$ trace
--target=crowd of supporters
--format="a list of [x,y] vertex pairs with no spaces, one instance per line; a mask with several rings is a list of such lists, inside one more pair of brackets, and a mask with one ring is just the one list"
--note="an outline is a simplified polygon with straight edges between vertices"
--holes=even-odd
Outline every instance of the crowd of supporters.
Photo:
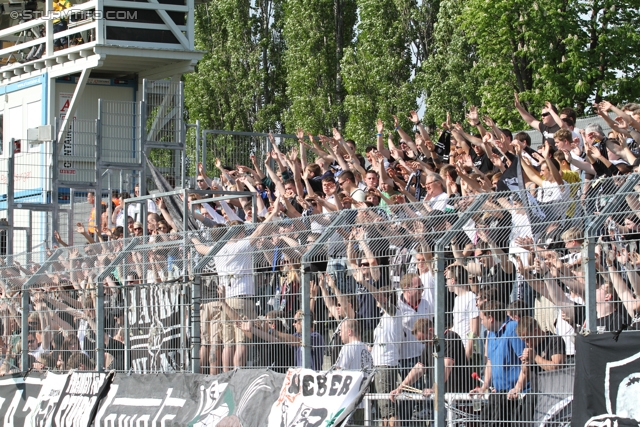
[[[19,368],[20,290],[31,277],[28,350],[32,367],[54,369],[94,369],[96,346],[96,279],[124,248],[123,231],[146,244],[147,249],[132,249],[105,279],[105,365],[117,369],[130,369],[124,365],[125,316],[132,316],[123,287],[168,283],[199,274],[202,279],[200,364],[203,372],[213,374],[237,368],[267,366],[279,371],[302,364],[302,323],[307,313],[311,321],[311,368],[316,369],[375,369],[374,391],[390,395],[376,404],[378,417],[389,424],[422,416],[413,405],[395,398],[405,392],[433,393],[433,323],[435,315],[435,243],[447,234],[444,255],[446,286],[444,347],[447,392],[489,395],[484,407],[488,420],[532,420],[538,373],[570,366],[575,355],[574,335],[586,328],[586,284],[582,254],[585,230],[621,189],[630,174],[640,172],[640,104],[628,104],[620,108],[604,101],[595,107],[612,130],[607,136],[596,122],[577,130],[575,111],[546,104],[538,119],[525,110],[515,96],[515,105],[524,120],[543,135],[543,144],[532,148],[529,133],[511,133],[471,107],[466,128],[447,119],[433,140],[415,112],[409,116],[415,127],[413,136],[398,125],[388,135],[379,119],[375,144],[361,148],[334,129],[332,137],[298,134],[299,144],[286,150],[274,142],[263,160],[251,155],[252,165],[225,165],[218,159],[214,174],[199,164],[195,189],[207,194],[189,194],[189,206],[199,230],[187,233],[165,198],[121,208],[130,195],[124,192],[76,228],[87,240],[87,246],[70,247],[53,265],[55,273],[37,272],[43,266],[4,265],[0,272],[3,289],[2,312],[4,372]],[[602,226],[595,250],[597,332],[639,329],[640,287],[638,241],[640,230],[640,201],[635,187]],[[199,202],[225,191],[249,191],[257,194],[255,206],[250,198]],[[310,275],[310,293],[302,293],[303,257],[307,254],[304,273]],[[470,214],[460,232],[447,233],[463,214]],[[211,260],[202,271],[195,272],[192,266],[209,256]],[[166,317],[178,325],[187,320],[185,313]],[[308,253],[322,235],[325,240],[313,254]],[[170,291],[158,305],[174,303]],[[486,194],[483,204],[469,211],[470,206]],[[88,202],[95,206],[95,194],[89,193]],[[58,233],[54,233],[59,245],[66,246]]]

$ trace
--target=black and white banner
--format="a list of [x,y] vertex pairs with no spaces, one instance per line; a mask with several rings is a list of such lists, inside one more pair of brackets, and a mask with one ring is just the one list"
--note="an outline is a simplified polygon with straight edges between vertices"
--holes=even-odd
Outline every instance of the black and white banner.
[[62,393],[59,397],[53,416],[53,421],[52,425],[56,427],[84,427],[90,425],[95,416],[100,400],[108,388],[114,373],[78,372],[73,372],[70,376]]
[[130,307],[128,312],[130,328],[132,332],[130,339],[131,351],[131,359],[134,372],[141,373],[173,372],[189,368],[188,352],[177,350],[186,347],[179,342],[189,329],[189,318],[180,319],[181,296],[181,284],[148,287],[142,286],[130,288],[128,292]]
[[270,370],[245,369],[214,376],[182,373],[164,374],[127,374],[79,372],[42,374],[31,372],[26,375],[8,376],[0,379],[0,418],[2,426],[81,427],[93,425],[97,427],[129,426],[248,427],[328,427],[340,425],[359,404],[371,379],[369,375],[356,371],[338,371],[323,373],[301,369],[290,369],[286,375],[276,373]]
[[45,378],[45,374],[35,373],[29,373],[28,375],[20,374],[9,375],[0,378],[0,424],[6,427],[21,426],[25,425],[29,414],[36,409],[39,395]]
[[305,369],[289,369],[277,401],[273,404],[269,417],[269,426],[298,427],[296,426],[315,427],[324,426],[328,427],[339,425],[357,407],[365,393],[372,378],[362,371],[341,371],[321,372]]
[[217,376],[209,376],[193,374],[123,375],[117,375],[114,379],[107,395],[103,401],[95,419],[95,427],[117,425],[118,420],[127,420],[126,425],[165,425],[186,426],[200,415],[213,409],[232,374],[230,373]]
[[638,427],[640,423],[640,334],[636,332],[622,332],[616,342],[612,333],[583,335],[576,334],[576,369],[574,393],[572,427],[601,426],[631,426]]
[[54,413],[66,386],[71,373],[59,373],[47,372],[42,384],[35,406],[28,415],[26,425],[42,427],[50,427],[54,425]]

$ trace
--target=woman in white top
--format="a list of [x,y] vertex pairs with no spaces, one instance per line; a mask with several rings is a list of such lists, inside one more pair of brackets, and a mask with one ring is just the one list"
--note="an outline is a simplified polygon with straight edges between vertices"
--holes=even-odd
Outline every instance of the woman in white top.
[[465,348],[465,355],[469,360],[473,355],[474,340],[479,336],[480,326],[479,312],[476,303],[476,295],[470,289],[467,272],[463,266],[459,265],[452,265],[445,271],[446,284],[449,291],[455,294],[453,313],[453,326],[451,329],[459,335]]

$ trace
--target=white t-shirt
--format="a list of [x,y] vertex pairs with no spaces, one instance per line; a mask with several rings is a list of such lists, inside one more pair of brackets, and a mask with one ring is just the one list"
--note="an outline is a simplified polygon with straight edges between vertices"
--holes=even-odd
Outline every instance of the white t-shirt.
[[423,286],[422,300],[426,301],[427,305],[427,312],[432,318],[435,314],[435,279],[431,271],[429,271],[420,275],[421,282]]
[[[334,205],[335,205],[335,195],[331,195],[331,196],[325,198],[325,201]],[[323,206],[322,209],[323,213],[331,213],[335,211],[332,211]]]
[[570,191],[570,189],[566,182],[564,182],[563,186],[559,186],[557,182],[553,181],[553,182],[544,180],[542,184],[542,188],[538,188],[537,200],[542,203],[547,203],[564,200],[568,200]]
[[427,202],[432,209],[436,210],[445,211],[449,196],[446,192],[444,192],[432,198],[427,200]]
[[402,321],[404,333],[404,339],[400,347],[400,359],[407,359],[417,357],[421,355],[424,348],[424,344],[416,339],[416,337],[412,334],[412,330],[415,323],[419,318],[426,318],[433,319],[433,308],[429,306],[428,302],[423,299],[420,302],[416,311],[402,299],[401,297],[398,302],[398,309],[397,314],[402,317]]
[[468,339],[468,335],[471,331],[471,327],[470,323],[472,319],[479,317],[479,312],[476,303],[476,296],[473,292],[469,291],[461,295],[456,296],[454,300],[453,315],[453,325],[452,330],[459,335],[464,346],[466,347]]
[[400,343],[404,337],[403,333],[402,318],[398,316],[391,316],[385,312],[374,330],[374,344],[371,352],[374,366],[397,366],[399,362],[400,350]]
[[249,237],[244,239],[230,242],[223,247],[214,258],[215,265],[219,276],[220,284],[226,287],[226,296],[230,298],[245,295],[255,295],[255,289],[252,271],[252,258],[251,253],[253,249]]
[[344,370],[356,370],[371,369],[373,365],[373,359],[366,345],[359,341],[351,342],[343,346],[334,365]]

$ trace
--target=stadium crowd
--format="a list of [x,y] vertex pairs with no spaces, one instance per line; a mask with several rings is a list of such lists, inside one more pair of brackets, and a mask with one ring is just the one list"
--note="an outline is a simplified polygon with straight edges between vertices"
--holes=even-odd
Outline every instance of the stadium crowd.
[[[189,194],[189,203],[199,230],[188,233],[162,197],[145,205],[128,203],[126,215],[121,206],[131,196],[124,192],[76,228],[88,245],[71,247],[44,272],[41,264],[1,266],[3,374],[20,368],[20,290],[30,278],[29,349],[31,367],[53,369],[94,369],[96,346],[96,279],[127,245],[122,238],[126,219],[127,235],[146,243],[148,249],[132,249],[105,279],[105,350],[107,367],[124,370],[125,324],[135,325],[123,286],[166,284],[194,274],[193,264],[215,252],[203,271],[200,362],[203,373],[214,374],[236,368],[266,366],[279,371],[302,364],[303,297],[310,300],[312,369],[375,369],[374,391],[391,396],[378,402],[378,417],[390,426],[421,415],[414,405],[396,399],[402,392],[432,393],[433,323],[435,314],[435,244],[465,212],[471,214],[461,230],[453,233],[444,250],[446,284],[444,349],[447,393],[487,394],[486,419],[508,423],[532,419],[537,373],[570,366],[575,355],[573,336],[585,328],[585,278],[582,252],[584,232],[626,181],[625,175],[640,172],[640,104],[628,104],[619,108],[605,101],[595,107],[612,130],[607,136],[596,122],[576,129],[576,111],[547,103],[537,119],[523,108],[515,94],[515,106],[525,121],[544,136],[542,145],[532,148],[529,134],[502,129],[472,106],[467,116],[468,128],[447,119],[433,140],[415,111],[408,116],[416,128],[413,136],[398,125],[388,135],[378,119],[376,143],[362,148],[334,129],[332,137],[297,134],[299,144],[286,150],[274,142],[263,162],[251,155],[251,165],[225,165],[216,158],[216,173],[210,173],[199,163],[195,188],[208,194]],[[640,231],[640,201],[636,187],[605,222],[596,246],[596,321],[598,332],[639,329],[640,289],[638,239]],[[302,295],[302,259],[326,229],[334,230],[304,265],[311,281],[309,295]],[[222,191],[249,191],[257,194],[256,213],[251,198],[198,202]],[[186,315],[159,316],[162,324],[187,322]],[[175,304],[172,290],[153,304]],[[486,201],[472,212],[467,209],[484,193]],[[217,244],[229,230],[237,230],[221,246]],[[95,194],[89,193],[87,202],[95,206]],[[58,245],[67,246],[56,231]],[[150,328],[136,334],[150,336]],[[330,225],[339,215],[340,225]]]

